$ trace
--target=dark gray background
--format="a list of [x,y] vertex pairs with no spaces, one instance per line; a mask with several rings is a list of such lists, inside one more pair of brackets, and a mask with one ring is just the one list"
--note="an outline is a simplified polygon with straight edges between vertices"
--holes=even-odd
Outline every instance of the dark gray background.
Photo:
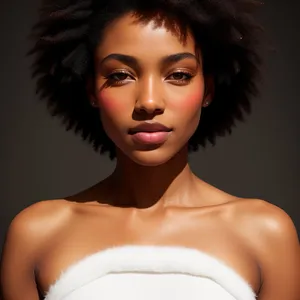
[[[1,166],[0,213],[1,224],[0,229],[0,242],[2,243],[8,226],[12,218],[25,207],[40,200],[63,197],[92,185],[109,174],[114,165],[105,157],[101,157],[72,133],[64,131],[59,122],[48,115],[44,103],[39,102],[34,92],[34,83],[31,79],[29,69],[30,62],[24,55],[29,46],[26,36],[36,19],[39,0],[11,0],[1,2],[0,22],[1,44],[0,51],[1,69],[0,76],[1,114],[0,118],[1,132],[0,162]],[[300,3],[294,0],[276,1],[267,0],[261,12],[261,17],[268,39],[277,50],[268,54],[264,71],[265,77],[261,97],[255,101],[252,114],[244,124],[240,124],[233,132],[232,136],[220,139],[215,147],[210,147],[191,156],[191,166],[200,177],[221,189],[239,196],[261,198],[282,207],[293,218],[299,233],[300,227],[300,154],[300,126],[299,115],[300,108],[299,91],[300,43],[299,24]]]

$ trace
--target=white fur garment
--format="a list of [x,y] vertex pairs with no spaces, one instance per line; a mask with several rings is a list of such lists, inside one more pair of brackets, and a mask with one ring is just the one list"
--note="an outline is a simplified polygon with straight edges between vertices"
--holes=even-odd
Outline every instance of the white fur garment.
[[100,251],[88,256],[74,264],[64,271],[54,284],[50,288],[44,300],[118,300],[122,299],[131,300],[255,300],[256,296],[253,290],[245,280],[231,268],[219,260],[198,250],[181,247],[157,246],[121,246]]

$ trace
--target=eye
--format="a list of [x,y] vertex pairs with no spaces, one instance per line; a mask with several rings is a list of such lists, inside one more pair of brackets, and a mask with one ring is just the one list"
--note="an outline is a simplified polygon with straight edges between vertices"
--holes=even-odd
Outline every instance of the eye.
[[170,81],[177,83],[187,83],[192,79],[193,75],[191,73],[183,71],[178,71],[173,73],[167,77],[167,80]]
[[121,73],[122,72],[118,73],[115,73],[110,75],[110,79],[112,79],[116,81],[122,81],[126,79],[128,79],[126,78],[130,76],[129,75],[125,73]]
[[133,76],[130,74],[124,71],[116,71],[118,72],[114,72],[109,75],[105,77],[111,85],[112,84],[120,84],[130,81],[134,80]]

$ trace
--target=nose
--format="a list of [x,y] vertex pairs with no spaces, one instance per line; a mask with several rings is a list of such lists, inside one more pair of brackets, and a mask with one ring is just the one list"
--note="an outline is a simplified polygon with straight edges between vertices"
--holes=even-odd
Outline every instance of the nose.
[[155,76],[148,76],[150,77],[143,79],[145,80],[140,80],[140,82],[138,90],[138,94],[136,100],[135,108],[135,112],[139,114],[147,114],[151,115],[155,114],[162,114],[165,109],[165,104],[162,91],[160,82],[153,77]]

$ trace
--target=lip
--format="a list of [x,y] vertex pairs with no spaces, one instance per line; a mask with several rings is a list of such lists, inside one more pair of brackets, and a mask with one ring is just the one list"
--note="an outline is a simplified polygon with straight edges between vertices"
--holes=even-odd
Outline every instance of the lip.
[[155,145],[163,144],[168,138],[172,130],[172,129],[160,123],[156,122],[144,122],[131,129],[128,132],[129,134],[132,138],[134,142],[139,144],[150,145],[150,144]]
[[160,123],[156,122],[144,122],[140,124],[130,129],[129,129],[128,133],[130,134],[134,134],[140,132],[145,132],[149,133],[158,132],[170,132],[172,129]]

